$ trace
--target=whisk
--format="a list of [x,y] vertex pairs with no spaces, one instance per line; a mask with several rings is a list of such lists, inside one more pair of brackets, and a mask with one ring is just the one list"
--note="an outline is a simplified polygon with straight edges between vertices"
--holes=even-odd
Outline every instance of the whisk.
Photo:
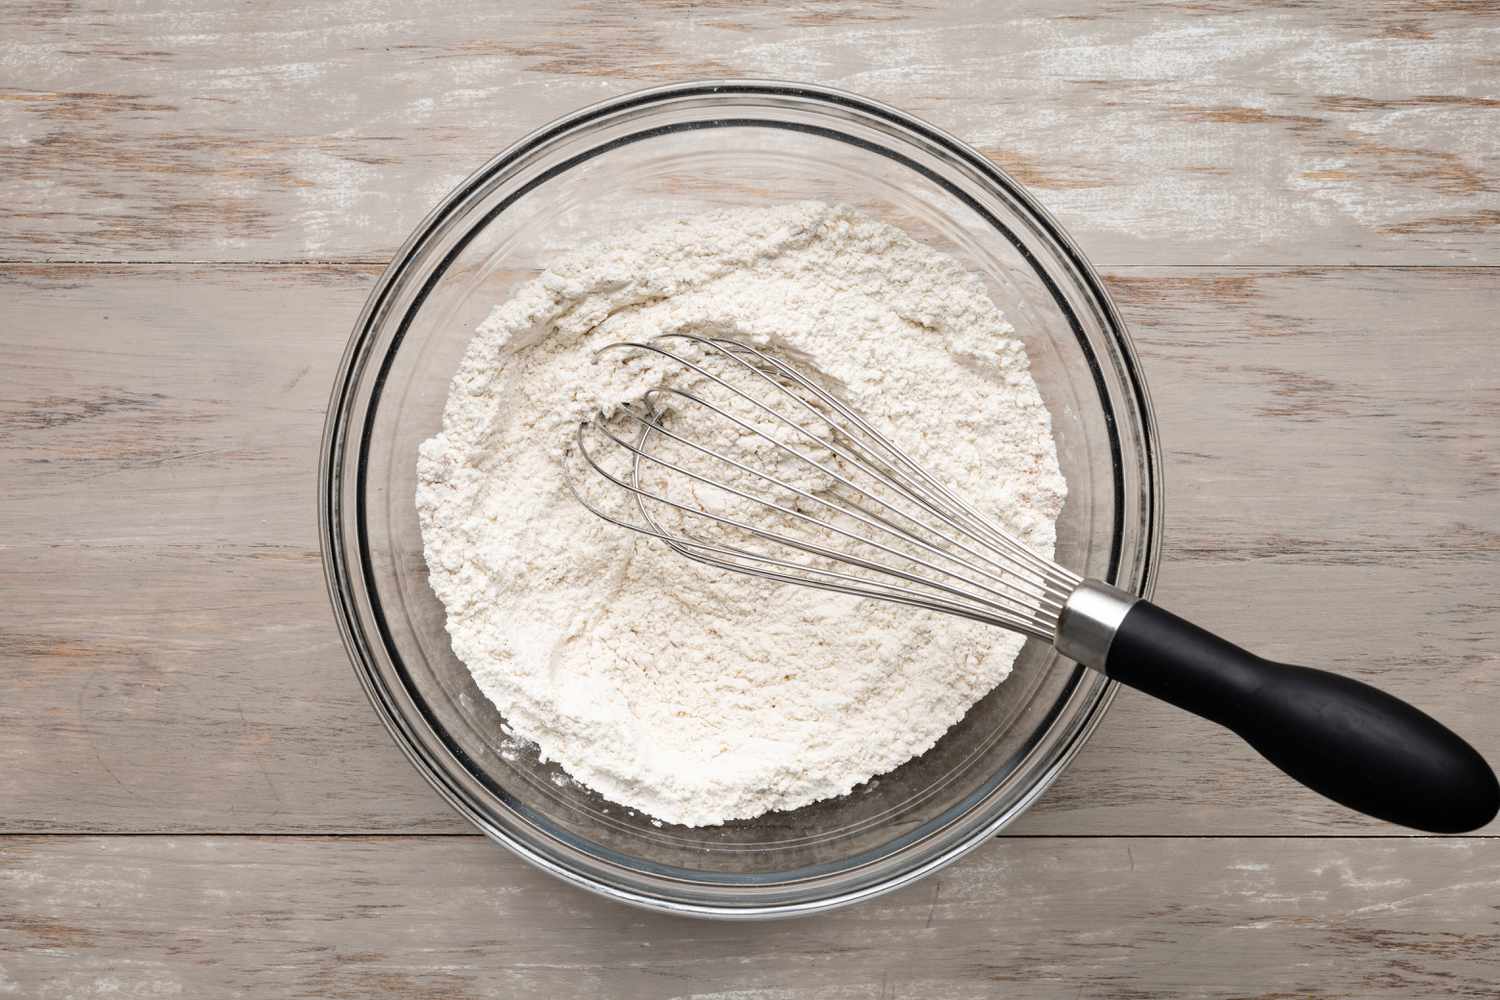
[[597,412],[580,423],[564,464],[569,486],[582,505],[614,525],[653,537],[688,560],[765,579],[941,612],[1034,636],[1081,665],[1229,728],[1291,777],[1339,803],[1375,817],[1432,832],[1464,832],[1487,824],[1500,808],[1500,785],[1482,757],[1462,739],[1420,710],[1366,684],[1328,672],[1264,660],[1112,584],[1083,577],[1045,558],[910,457],[811,369],[800,369],[794,359],[733,339],[674,334],[644,342],[611,344],[598,357],[647,368],[661,380],[632,403]]

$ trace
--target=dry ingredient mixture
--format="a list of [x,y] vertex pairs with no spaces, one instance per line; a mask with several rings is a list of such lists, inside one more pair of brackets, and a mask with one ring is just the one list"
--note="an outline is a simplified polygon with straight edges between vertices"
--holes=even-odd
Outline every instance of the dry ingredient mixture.
[[452,383],[441,432],[421,445],[417,502],[432,587],[445,606],[453,649],[517,735],[602,796],[671,823],[711,825],[836,797],[924,752],[1009,672],[1023,640],[1002,630],[933,612],[760,580],[693,563],[655,541],[607,525],[579,505],[564,485],[559,462],[581,417],[641,395],[662,380],[656,363],[597,363],[592,352],[604,344],[677,332],[732,337],[797,353],[867,414],[879,415],[913,457],[1048,557],[1066,491],[1044,407],[1019,340],[980,282],[950,258],[848,208],[803,201],[778,207],[725,211],[646,226],[568,253],[497,308],[478,330]]

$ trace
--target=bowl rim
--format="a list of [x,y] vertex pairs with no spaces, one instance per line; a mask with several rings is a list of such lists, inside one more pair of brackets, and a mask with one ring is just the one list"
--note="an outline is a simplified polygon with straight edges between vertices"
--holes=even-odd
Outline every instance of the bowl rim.
[[[1159,566],[1164,514],[1160,440],[1154,411],[1130,334],[1098,273],[1059,223],[1019,182],[957,137],[891,105],[822,85],[769,80],[737,79],[681,82],[637,90],[579,108],[538,127],[507,146],[450,191],[431,209],[393,256],[365,300],[339,363],[325,421],[319,467],[318,524],[326,588],[351,665],[387,731],[419,772],[449,804],[487,836],[535,866],[595,894],[655,911],[716,918],[751,919],[809,914],[840,907],[903,887],[963,857],[1024,813],[1067,767],[1103,718],[1119,687],[1107,679],[1083,709],[1083,717],[1062,747],[1055,747],[1049,764],[1008,808],[945,850],[884,880],[813,898],[744,906],[672,899],[603,882],[540,853],[478,812],[425,750],[406,713],[395,704],[374,663],[347,583],[351,570],[344,541],[343,464],[352,413],[348,410],[382,313],[416,254],[460,207],[495,175],[548,143],[598,119],[664,102],[718,95],[791,98],[836,106],[877,119],[914,135],[956,159],[1015,202],[1068,263],[1103,320],[1118,356],[1120,375],[1134,401],[1141,438],[1144,537],[1139,542],[1140,579],[1133,589],[1150,598]],[[1110,444],[1117,466],[1120,462],[1118,437],[1111,426]],[[1117,495],[1124,489],[1118,475],[1114,476]]]

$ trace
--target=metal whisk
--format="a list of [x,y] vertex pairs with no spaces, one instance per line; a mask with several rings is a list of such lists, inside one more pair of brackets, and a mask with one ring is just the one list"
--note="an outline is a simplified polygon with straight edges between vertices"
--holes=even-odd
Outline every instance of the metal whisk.
[[639,400],[582,421],[564,464],[568,485],[581,504],[610,523],[659,539],[677,553],[708,565],[782,582],[930,609],[1020,632],[1046,642],[1071,659],[1235,731],[1286,773],[1336,801],[1383,819],[1436,832],[1460,832],[1487,824],[1500,808],[1500,785],[1484,760],[1464,741],[1418,709],[1362,683],[1330,673],[1263,660],[1117,587],[1073,573],[1038,554],[927,471],[817,377],[784,358],[737,340],[676,334],[641,343],[612,344],[599,357],[661,368],[661,381]]

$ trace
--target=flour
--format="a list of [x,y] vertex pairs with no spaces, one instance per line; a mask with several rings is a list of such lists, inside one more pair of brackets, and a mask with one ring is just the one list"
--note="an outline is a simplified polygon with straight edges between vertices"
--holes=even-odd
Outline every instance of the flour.
[[929,749],[973,704],[1007,676],[1023,640],[1001,630],[942,614],[761,580],[692,563],[653,540],[607,525],[579,505],[565,487],[558,462],[581,417],[638,398],[661,379],[661,365],[651,360],[596,362],[592,352],[604,344],[679,332],[773,343],[807,358],[866,413],[881,416],[910,454],[1040,552],[1050,556],[1065,492],[1046,411],[1029,371],[1025,351],[979,281],[946,256],[847,208],[797,202],[776,208],[728,211],[643,227],[567,254],[492,312],[475,336],[452,383],[441,432],[421,446],[417,503],[432,587],[445,606],[453,650],[512,729],[583,784],[616,802],[674,824],[711,825],[835,797]]

